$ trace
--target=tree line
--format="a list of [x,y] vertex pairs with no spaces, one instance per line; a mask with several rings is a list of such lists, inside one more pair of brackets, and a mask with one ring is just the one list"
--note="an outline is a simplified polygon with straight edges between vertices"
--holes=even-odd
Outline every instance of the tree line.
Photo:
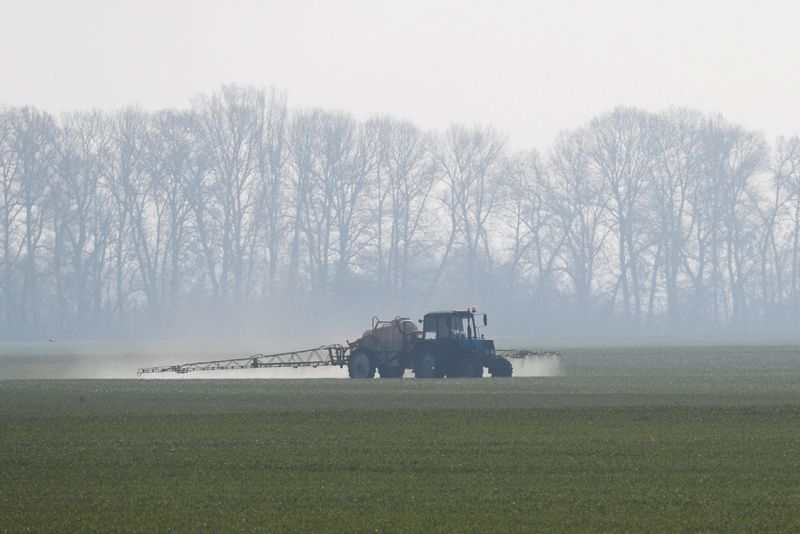
[[501,133],[489,127],[455,125],[443,132],[426,132],[409,122],[381,116],[359,122],[346,112],[289,108],[285,95],[272,90],[227,86],[194,99],[188,109],[147,112],[133,107],[115,112],[85,111],[55,116],[33,108],[0,108],[0,339],[167,337],[201,333],[296,333],[344,324],[364,324],[372,314],[421,313],[432,307],[466,307],[476,303],[493,312],[499,332],[510,334],[651,333],[800,330],[800,137],[780,138],[770,145],[762,136],[717,116],[681,108],[656,114],[623,106],[559,135],[546,151],[512,151]]

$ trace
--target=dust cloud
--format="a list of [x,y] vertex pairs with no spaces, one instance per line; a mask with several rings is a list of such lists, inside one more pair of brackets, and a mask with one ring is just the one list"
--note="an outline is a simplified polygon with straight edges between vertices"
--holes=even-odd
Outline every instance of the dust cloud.
[[561,375],[561,366],[559,357],[547,356],[549,357],[529,357],[516,359],[512,359],[513,371],[513,377],[549,377]]

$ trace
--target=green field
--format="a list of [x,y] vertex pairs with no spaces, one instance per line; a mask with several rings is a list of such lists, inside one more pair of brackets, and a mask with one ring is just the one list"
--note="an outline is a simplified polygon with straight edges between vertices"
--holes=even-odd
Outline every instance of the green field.
[[[745,347],[636,347],[564,350],[560,377],[427,381],[261,380],[0,380],[0,531],[158,531],[162,530],[393,531],[633,530],[638,531],[800,531],[800,348],[796,345],[761,345]],[[0,374],[19,364],[19,355],[0,356]]]

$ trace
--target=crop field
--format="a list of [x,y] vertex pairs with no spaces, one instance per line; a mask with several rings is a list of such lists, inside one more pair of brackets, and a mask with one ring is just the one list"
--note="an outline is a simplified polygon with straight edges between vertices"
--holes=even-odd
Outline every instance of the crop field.
[[77,356],[21,354],[14,346],[0,352],[0,441],[0,531],[228,531],[235,530],[302,531],[571,531],[592,529],[610,531],[799,531],[800,519],[800,345],[761,344],[748,346],[636,346],[565,349],[556,376],[473,380],[205,380],[201,379],[159,380],[115,379],[7,379],[73,361]]

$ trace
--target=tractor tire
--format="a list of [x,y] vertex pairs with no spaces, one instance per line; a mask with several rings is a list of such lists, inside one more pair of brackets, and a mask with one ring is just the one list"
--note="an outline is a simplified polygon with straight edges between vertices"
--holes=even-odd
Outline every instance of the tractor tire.
[[511,377],[513,372],[513,367],[510,361],[504,358],[498,357],[492,363],[490,367],[490,372],[493,377]]
[[363,379],[374,378],[376,369],[374,365],[373,365],[367,352],[363,350],[357,350],[351,354],[348,363],[348,372],[350,378],[359,379]]
[[436,359],[433,353],[429,352],[424,352],[415,356],[413,370],[416,378],[423,379],[433,378],[437,377]]
[[385,367],[379,367],[378,370],[381,378],[392,379],[402,378],[404,374],[405,369],[401,367],[383,366]]
[[470,355],[463,358],[461,362],[460,370],[460,376],[464,378],[479,378],[483,377],[483,366],[479,358]]

